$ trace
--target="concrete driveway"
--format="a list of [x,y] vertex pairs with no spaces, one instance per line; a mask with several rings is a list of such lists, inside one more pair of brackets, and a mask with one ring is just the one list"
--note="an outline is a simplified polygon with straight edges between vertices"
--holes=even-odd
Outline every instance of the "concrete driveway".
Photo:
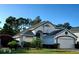
[[59,49],[61,50],[70,51],[79,52],[79,49]]

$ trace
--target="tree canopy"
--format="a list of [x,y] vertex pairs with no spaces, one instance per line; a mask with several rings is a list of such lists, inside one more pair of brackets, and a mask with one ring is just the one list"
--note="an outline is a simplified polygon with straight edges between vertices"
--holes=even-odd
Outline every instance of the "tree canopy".
[[63,24],[59,24],[55,26],[62,28],[67,29],[71,30],[70,29],[73,27],[69,25],[71,24],[67,22]]
[[[28,28],[26,27],[30,27],[35,25],[43,21],[42,20],[40,17],[40,16],[35,17],[35,19],[33,20],[30,18],[25,18],[21,17],[17,18],[12,16],[8,16],[10,17],[6,18],[3,28],[0,30],[0,34],[8,34],[13,36],[14,35],[26,29]],[[55,25],[58,27],[64,28],[67,29],[71,29],[72,28],[68,22],[67,22],[63,24],[61,24]],[[0,23],[1,23],[1,22],[0,21]]]
[[10,16],[7,18],[6,19],[5,23],[3,27],[0,31],[0,34],[5,34],[14,35],[25,29],[26,29],[26,28],[29,23],[29,19],[24,18],[22,17],[18,18],[11,16]]
[[41,20],[40,16],[38,16],[33,20],[29,18],[25,18],[21,17],[17,18],[12,16],[8,16],[10,17],[6,18],[5,23],[3,27],[0,31],[0,34],[5,34],[14,35],[26,29],[28,28],[26,27],[30,27],[40,22],[41,22]]
[[37,16],[31,23],[32,26],[41,22],[43,20],[39,17],[41,16]]

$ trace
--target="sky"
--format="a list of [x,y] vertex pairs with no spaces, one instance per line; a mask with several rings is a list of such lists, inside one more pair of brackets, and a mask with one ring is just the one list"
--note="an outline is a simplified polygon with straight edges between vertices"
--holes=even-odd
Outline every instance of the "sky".
[[71,26],[75,27],[78,26],[79,26],[79,5],[77,4],[0,4],[0,20],[1,22],[0,27],[2,27],[5,22],[6,18],[10,16],[16,17],[17,18],[21,17],[34,19],[36,16],[40,16],[43,21],[47,21],[47,20],[53,23],[54,24],[62,24],[66,22],[69,22]]

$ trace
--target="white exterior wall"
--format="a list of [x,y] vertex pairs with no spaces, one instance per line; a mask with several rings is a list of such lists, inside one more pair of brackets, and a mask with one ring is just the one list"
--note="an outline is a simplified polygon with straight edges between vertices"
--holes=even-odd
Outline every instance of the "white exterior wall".
[[37,31],[39,30],[43,31],[43,26],[41,26],[39,27],[32,31],[32,32],[36,34]]
[[74,33],[78,38],[77,37],[77,41],[79,41],[79,33]]
[[[52,25],[48,23],[44,24],[44,34],[45,33],[49,33],[55,30],[55,27]],[[49,27],[45,26],[45,25],[49,25]]]
[[[34,33],[35,33],[39,30],[40,30],[45,33],[49,33],[53,31],[54,30],[55,30],[54,26],[48,23],[47,23],[39,27],[32,31]],[[48,24],[49,26],[50,27],[45,27],[47,26],[44,26]]]
[[21,46],[22,39],[23,41],[22,37],[18,37],[14,40],[20,41],[18,42]]
[[20,37],[19,37],[14,40],[20,41]]
[[28,42],[32,42],[33,38],[34,37],[27,37],[23,36],[22,38],[22,36],[17,38],[14,40],[18,40],[20,45],[21,45],[21,42],[24,41]]
[[34,37],[27,37],[23,36],[23,41],[30,42],[32,42],[33,38]]
[[[69,32],[64,30],[65,31],[62,31],[55,36],[55,38],[59,36],[63,36],[66,35],[65,32],[68,32],[67,36],[70,36],[76,38],[76,37]],[[61,32],[62,32],[62,33],[61,34]]]

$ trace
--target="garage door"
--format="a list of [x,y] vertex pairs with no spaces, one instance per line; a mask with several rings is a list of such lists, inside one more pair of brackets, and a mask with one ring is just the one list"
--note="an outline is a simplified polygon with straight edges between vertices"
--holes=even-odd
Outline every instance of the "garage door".
[[60,43],[60,48],[74,48],[74,39],[70,37],[59,37],[58,40],[59,45]]

